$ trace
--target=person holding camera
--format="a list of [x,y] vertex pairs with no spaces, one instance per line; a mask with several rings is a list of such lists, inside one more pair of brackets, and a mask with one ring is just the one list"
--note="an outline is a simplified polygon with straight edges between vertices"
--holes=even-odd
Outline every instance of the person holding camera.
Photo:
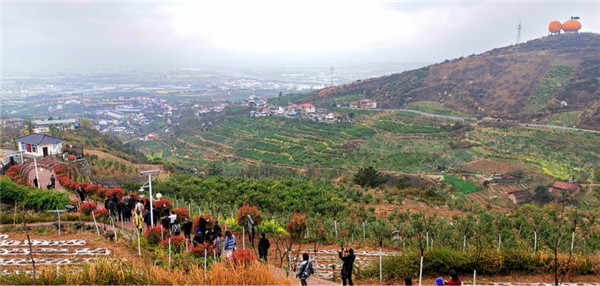
[[348,285],[354,285],[352,280],[352,276],[353,264],[355,260],[355,257],[354,252],[352,248],[348,250],[344,251],[344,247],[343,249],[342,247],[339,253],[339,257],[343,262],[343,264],[341,272],[342,281],[342,285],[347,285],[346,282],[348,282]]

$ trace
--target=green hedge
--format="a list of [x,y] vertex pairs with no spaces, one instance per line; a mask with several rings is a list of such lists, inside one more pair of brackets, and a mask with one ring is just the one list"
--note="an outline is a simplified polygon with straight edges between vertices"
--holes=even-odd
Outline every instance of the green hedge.
[[3,176],[0,180],[0,200],[4,202],[22,204],[26,209],[41,210],[52,210],[57,208],[63,209],[65,205],[69,203],[70,201],[65,193],[59,192],[53,189],[48,190],[46,189],[37,189],[15,183],[10,178]]

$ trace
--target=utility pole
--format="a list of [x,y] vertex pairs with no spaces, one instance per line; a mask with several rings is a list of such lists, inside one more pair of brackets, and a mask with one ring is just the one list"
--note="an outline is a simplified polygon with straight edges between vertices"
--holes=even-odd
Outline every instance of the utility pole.
[[521,36],[521,32],[522,28],[521,21],[520,21],[518,26],[517,29],[517,35],[516,44],[519,44],[520,42]]

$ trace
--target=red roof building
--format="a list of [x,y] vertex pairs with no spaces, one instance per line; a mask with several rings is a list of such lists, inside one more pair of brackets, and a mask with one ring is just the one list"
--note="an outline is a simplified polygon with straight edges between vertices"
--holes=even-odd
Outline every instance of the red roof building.
[[580,193],[581,189],[580,185],[575,183],[571,183],[560,181],[554,181],[554,183],[549,187],[549,191],[552,192],[563,191],[563,190],[574,196]]

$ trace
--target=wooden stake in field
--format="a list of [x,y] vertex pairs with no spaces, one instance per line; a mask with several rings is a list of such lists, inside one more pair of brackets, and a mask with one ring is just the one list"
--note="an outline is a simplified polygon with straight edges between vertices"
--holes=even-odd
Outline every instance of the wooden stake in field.
[[169,236],[168,243],[169,250],[168,255],[169,255],[168,257],[169,269],[171,269],[171,239]]
[[427,230],[426,235],[426,250],[429,246],[429,235]]
[[334,220],[334,224],[335,234],[336,238],[338,235],[337,226],[337,222],[338,221]]
[[498,246],[497,251],[500,251],[501,245],[501,234],[499,234]]
[[138,253],[141,258],[141,254],[140,239],[140,235],[139,230],[136,226],[136,230],[138,241]]
[[245,251],[245,230],[243,226],[242,228],[242,238],[243,248]]
[[185,241],[186,247],[186,251],[189,251],[188,244],[188,240],[186,237]]
[[192,217],[191,216],[191,204],[188,204],[188,214],[191,220]]
[[56,206],[56,211],[58,219],[58,236],[62,235],[61,234],[61,223],[59,209],[58,211],[58,206]]
[[466,250],[466,235],[464,235],[463,240],[463,252],[467,251]]
[[422,284],[422,278],[423,262],[423,256],[421,256],[420,261],[419,279],[419,286],[423,285]]
[[204,270],[206,273],[207,265],[207,250],[205,247],[204,260]]
[[537,249],[537,231],[534,231],[534,255]]
[[92,214],[96,230],[97,230],[98,235],[100,235],[99,229],[96,221],[94,212],[92,209]]
[[36,268],[35,261],[33,257],[33,251],[31,242],[30,237],[28,232],[28,228],[26,227],[25,218],[24,214],[22,214],[22,218],[23,228],[25,230],[29,248],[30,259],[32,263],[33,273],[33,283],[35,286],[37,277],[36,272]]
[[382,283],[382,247],[380,244],[379,260],[380,263],[379,264],[380,279],[380,283]]
[[473,279],[473,286],[477,285],[476,284],[476,270],[474,270]]
[[362,224],[363,232],[363,244],[366,238],[365,226],[365,222],[363,220]]

